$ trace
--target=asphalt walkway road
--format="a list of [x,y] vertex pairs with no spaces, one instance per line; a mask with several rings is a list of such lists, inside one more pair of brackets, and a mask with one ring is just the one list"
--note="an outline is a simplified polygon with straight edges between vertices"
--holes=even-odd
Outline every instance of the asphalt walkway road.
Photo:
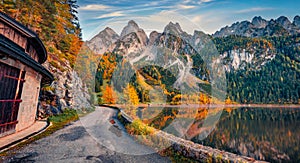
[[[89,114],[77,121],[47,137],[30,144],[16,152],[14,156],[6,158],[2,158],[4,162],[65,162],[63,163],[72,162],[99,162],[110,163],[117,162],[148,163],[146,162],[156,163],[171,162],[168,157],[163,157],[154,152],[152,149],[144,145],[138,143],[126,133],[124,128],[116,118],[117,111],[113,109],[105,107],[98,107],[94,112]],[[116,123],[114,125],[110,122],[113,118]]]

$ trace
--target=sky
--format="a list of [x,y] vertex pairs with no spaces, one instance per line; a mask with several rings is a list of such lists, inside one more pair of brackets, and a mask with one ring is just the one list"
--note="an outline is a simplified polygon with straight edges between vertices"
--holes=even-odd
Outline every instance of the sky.
[[164,28],[170,21],[179,23],[184,31],[193,34],[194,30],[202,31],[206,33],[211,34],[222,28],[233,23],[246,20],[251,21],[254,16],[261,16],[265,19],[269,20],[278,18],[280,16],[287,16],[292,21],[295,16],[300,14],[300,0],[244,0],[246,1],[238,0],[157,0],[150,1],[146,0],[78,0],[79,9],[78,10],[78,15],[83,35],[83,40],[89,40],[106,27],[110,27],[119,34],[124,26],[126,26],[129,20],[133,20],[148,34],[152,31],[162,32]]

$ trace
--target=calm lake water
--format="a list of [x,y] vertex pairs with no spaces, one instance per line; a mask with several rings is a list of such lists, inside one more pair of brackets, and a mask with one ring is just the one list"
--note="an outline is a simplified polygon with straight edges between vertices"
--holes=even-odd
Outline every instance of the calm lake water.
[[145,108],[138,108],[136,113],[138,117],[148,124],[157,128],[197,143],[232,152],[238,154],[252,157],[259,160],[264,160],[272,162],[300,162],[300,108],[224,108],[206,108],[186,107],[182,108],[176,107],[149,107]]

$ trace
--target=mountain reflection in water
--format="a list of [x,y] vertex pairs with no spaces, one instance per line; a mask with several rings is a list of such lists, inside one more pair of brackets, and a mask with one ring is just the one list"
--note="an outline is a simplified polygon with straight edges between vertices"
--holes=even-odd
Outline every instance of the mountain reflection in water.
[[300,108],[253,108],[249,107],[237,108],[208,108],[204,107],[200,108],[186,107],[147,107],[143,108],[138,108],[136,114],[142,120],[149,125],[175,135],[192,141],[201,144],[243,155],[252,157],[256,159],[274,162],[300,162],[300,153],[299,149],[300,145]]

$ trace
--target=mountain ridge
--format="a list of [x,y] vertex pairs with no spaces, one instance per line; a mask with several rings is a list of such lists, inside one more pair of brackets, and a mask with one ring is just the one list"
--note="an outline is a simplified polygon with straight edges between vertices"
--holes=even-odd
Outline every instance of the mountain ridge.
[[274,20],[274,19],[269,20],[269,21],[264,19],[260,16],[255,16],[250,23],[250,21],[235,22],[230,26],[226,26],[217,31],[213,34],[213,37],[224,37],[232,35],[235,35],[249,37],[254,37],[273,36],[290,35],[294,35],[300,33],[300,18],[297,14],[294,18],[293,22],[292,22],[286,17],[285,16],[281,16]]

